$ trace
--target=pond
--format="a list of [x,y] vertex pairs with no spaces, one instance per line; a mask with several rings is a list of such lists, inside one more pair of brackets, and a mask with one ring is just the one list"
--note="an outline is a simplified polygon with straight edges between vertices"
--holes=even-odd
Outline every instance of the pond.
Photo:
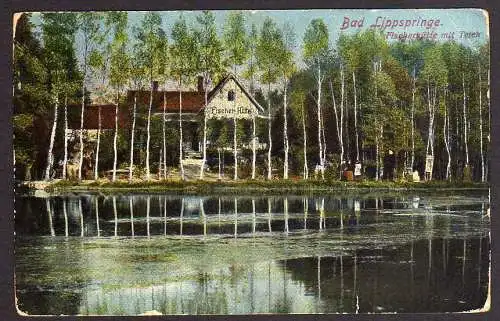
[[473,190],[457,192],[355,192],[319,195],[201,196],[166,194],[67,194],[42,198],[26,195],[16,196],[15,281],[18,309],[30,315],[136,315],[154,311],[165,314],[327,313],[442,312],[463,311],[482,308],[487,298],[489,279],[489,191]]

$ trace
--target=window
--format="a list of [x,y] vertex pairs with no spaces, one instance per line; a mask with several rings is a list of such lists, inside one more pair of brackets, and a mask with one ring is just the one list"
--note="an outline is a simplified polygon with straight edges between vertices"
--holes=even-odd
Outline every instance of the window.
[[234,101],[235,99],[235,92],[232,90],[231,89],[228,93],[228,101]]

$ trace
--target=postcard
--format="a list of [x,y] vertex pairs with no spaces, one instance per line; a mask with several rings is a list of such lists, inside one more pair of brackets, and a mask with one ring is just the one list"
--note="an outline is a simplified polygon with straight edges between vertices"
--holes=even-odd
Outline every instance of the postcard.
[[480,9],[382,9],[370,10],[313,9],[307,10],[266,10],[27,12],[14,14],[13,63],[13,106],[15,188],[15,291],[17,312],[22,315],[138,316],[143,315],[325,314],[487,312],[490,308],[490,53],[488,12]]

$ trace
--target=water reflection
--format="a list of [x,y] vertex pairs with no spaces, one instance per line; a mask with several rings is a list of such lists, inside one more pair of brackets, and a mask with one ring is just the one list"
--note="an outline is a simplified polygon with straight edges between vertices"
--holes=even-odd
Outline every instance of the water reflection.
[[[394,219],[394,216],[407,220],[412,231],[416,221],[423,222],[426,237],[431,250],[435,231],[437,228],[443,233],[456,233],[457,222],[466,224],[469,216],[480,217],[487,215],[489,207],[488,200],[483,198],[471,198],[466,211],[451,210],[449,205],[444,207],[438,201],[411,196],[402,199],[362,198],[308,197],[301,196],[267,197],[207,197],[164,195],[117,195],[106,197],[95,195],[78,196],[74,195],[59,196],[44,199],[45,206],[27,206],[25,211],[17,211],[26,217],[46,215],[50,236],[66,235],[75,235],[75,228],[80,229],[80,236],[113,237],[144,236],[149,237],[161,235],[165,236],[200,235],[221,235],[232,233],[233,237],[253,235],[264,232],[272,233],[302,233],[337,228],[341,230],[347,227],[347,233],[355,233],[370,224],[383,224]],[[41,200],[24,196],[23,200],[35,204]],[[78,214],[80,219],[78,226],[74,225],[71,218]],[[309,210],[312,202],[315,215],[311,216]],[[18,226],[21,234],[27,226]],[[94,215],[93,223],[87,219]],[[39,229],[35,234],[44,233]],[[22,224],[31,224],[28,220]],[[437,217],[439,225],[435,226]]]
[[64,195],[43,199],[23,196],[16,203],[16,288],[21,310],[34,314],[139,314],[153,309],[166,314],[225,314],[282,312],[317,313],[340,312],[419,312],[460,311],[482,307],[486,296],[489,246],[488,198],[481,193],[463,195],[369,195],[350,197],[332,195],[316,196],[232,196],[206,197],[153,194],[116,195],[105,197],[98,195]]

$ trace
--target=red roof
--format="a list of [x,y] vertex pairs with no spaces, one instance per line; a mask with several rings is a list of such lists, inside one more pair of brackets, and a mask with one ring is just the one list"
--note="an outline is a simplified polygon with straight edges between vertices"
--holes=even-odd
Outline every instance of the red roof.
[[[165,108],[167,113],[179,113],[179,91],[153,91],[153,105],[152,112],[163,112],[164,100],[166,98],[166,104]],[[205,93],[196,91],[182,91],[182,111],[190,113],[198,113],[203,107],[205,103]],[[127,94],[127,104],[132,104],[134,100],[134,95],[136,93],[137,103],[149,106],[150,96],[150,90],[140,90],[136,91],[130,90]]]
[[[153,106],[152,111],[158,113],[163,112],[164,101],[166,98],[166,104],[165,108],[167,113],[179,113],[179,91],[169,91],[153,90]],[[205,93],[199,83],[198,87],[201,88],[197,91],[182,91],[182,111],[188,113],[199,113],[205,105]],[[264,110],[255,99],[255,98],[251,96],[240,82],[237,77],[232,74],[227,74],[207,95],[207,101],[210,102],[213,97],[220,91],[229,80],[233,79],[240,88],[257,108],[262,113]],[[134,99],[134,95],[136,95],[137,103],[145,106],[149,106],[151,90],[129,90],[127,93],[127,105],[132,106]]]
[[[84,115],[84,129],[98,129],[99,125],[99,107],[101,107],[101,129],[115,129],[115,105],[111,104],[107,104],[105,105],[86,105]],[[71,129],[80,129],[80,125],[81,105],[72,105],[68,107],[69,116],[68,123],[68,127]],[[129,114],[127,108],[124,106],[119,106],[118,113],[118,124],[119,128],[130,128]]]

